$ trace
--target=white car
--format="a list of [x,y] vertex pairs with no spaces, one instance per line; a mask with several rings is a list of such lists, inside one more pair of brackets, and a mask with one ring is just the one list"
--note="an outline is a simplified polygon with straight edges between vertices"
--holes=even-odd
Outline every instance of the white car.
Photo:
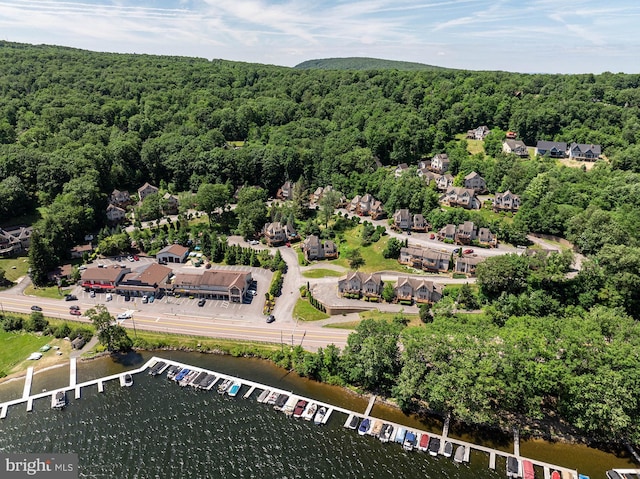
[[251,245],[258,245],[259,243],[259,241],[255,240],[250,240],[249,243]]
[[105,297],[106,302],[107,301],[111,301],[112,299],[112,295],[111,293],[107,293]]
[[123,320],[130,319],[132,316],[129,312],[119,313],[116,319],[119,320]]

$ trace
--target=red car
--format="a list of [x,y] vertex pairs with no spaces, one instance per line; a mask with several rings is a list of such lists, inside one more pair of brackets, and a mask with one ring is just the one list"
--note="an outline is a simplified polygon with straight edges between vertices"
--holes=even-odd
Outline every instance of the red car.
[[473,249],[467,249],[463,251],[463,254],[471,254],[473,253]]
[[81,311],[77,309],[71,309],[70,312],[71,315],[78,316],[82,315]]
[[431,240],[435,239],[435,234],[431,233],[433,234],[430,234],[429,239],[431,239]]
[[139,261],[139,257],[136,255],[133,256],[134,260],[135,261]]

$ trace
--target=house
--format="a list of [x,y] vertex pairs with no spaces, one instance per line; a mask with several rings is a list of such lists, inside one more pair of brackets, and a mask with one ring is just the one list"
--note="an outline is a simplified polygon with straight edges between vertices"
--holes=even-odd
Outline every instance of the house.
[[569,158],[576,160],[589,161],[594,161],[598,159],[601,155],[601,146],[592,144],[579,144],[574,142],[570,145],[568,154]]
[[167,293],[178,295],[186,295],[209,299],[223,300],[236,303],[241,303],[243,298],[247,292],[252,280],[251,272],[224,270],[218,270],[210,269],[200,273],[180,273],[176,274],[167,290]]
[[460,187],[450,187],[445,194],[440,197],[440,201],[444,204],[450,206],[460,206],[466,209],[479,209],[481,205],[480,202],[477,198],[474,190]]
[[156,187],[147,182],[137,190],[140,202],[141,202],[149,195],[158,193],[159,189]]
[[529,153],[527,148],[523,141],[510,139],[508,139],[502,142],[502,152],[509,154],[514,154],[520,157],[524,158],[529,157]]
[[283,224],[280,222],[273,222],[265,224],[263,231],[264,236],[269,247],[270,246],[280,246],[290,241],[298,239],[298,235],[293,226],[289,224]]
[[178,213],[179,201],[178,197],[169,193],[165,193],[162,198],[164,200],[163,211],[164,214],[172,214],[174,215]]
[[489,128],[485,125],[483,125],[473,129],[469,130],[468,129],[466,138],[468,139],[483,140],[490,132]]
[[402,264],[408,265],[414,268],[432,272],[447,272],[449,268],[450,255],[451,254],[426,248],[422,248],[410,246],[401,248],[400,256],[398,261]]
[[444,174],[449,169],[450,161],[446,153],[439,153],[434,156],[431,160],[430,166],[431,170],[441,174]]
[[429,169],[431,166],[431,161],[433,160],[429,159],[423,158],[418,163],[417,169],[420,170]]
[[512,131],[507,131],[505,135],[507,140],[515,140],[517,137],[517,133]]
[[464,186],[465,188],[474,190],[477,193],[482,193],[486,191],[486,183],[483,177],[478,174],[478,173],[474,171],[464,177]]
[[358,272],[350,272],[338,281],[338,290],[340,294],[361,295],[370,298],[379,298],[382,292],[383,286],[383,282],[379,273],[373,273],[373,274]]
[[489,228],[481,228],[478,230],[477,239],[478,243],[485,246],[496,247],[498,243],[497,236],[490,231]]
[[70,249],[70,255],[71,259],[76,259],[83,258],[84,253],[91,254],[94,249],[91,243],[83,245],[77,245]]
[[189,248],[178,244],[172,244],[160,250],[156,255],[157,261],[160,263],[184,263],[188,256]]
[[539,140],[536,145],[535,151],[536,155],[541,156],[547,155],[552,158],[562,158],[566,157],[567,153],[567,142],[555,142],[551,141]]
[[436,188],[441,191],[446,191],[447,189],[452,187],[454,182],[454,177],[447,173],[439,176],[436,181]]
[[414,214],[412,218],[411,225],[411,229],[414,231],[427,231],[431,228],[428,222],[427,222],[422,214]]
[[126,190],[121,191],[115,188],[110,195],[108,200],[109,204],[118,207],[123,208],[130,204],[131,200],[129,192]]
[[367,216],[370,214],[371,208],[375,200],[373,196],[367,193],[361,197],[358,207],[358,211],[360,215]]
[[109,222],[114,224],[119,223],[125,220],[126,214],[125,210],[123,208],[116,206],[112,204],[108,204],[106,211],[106,215]]
[[476,227],[472,221],[466,221],[462,224],[458,225],[455,235],[455,243],[463,245],[468,245],[477,238],[477,234]]
[[442,298],[443,291],[443,287],[436,283],[419,278],[405,277],[398,276],[394,290],[397,301],[414,301],[417,303],[434,303],[438,301]]
[[454,273],[465,274],[469,276],[475,275],[476,271],[476,266],[485,259],[481,257],[474,257],[464,256],[462,257],[457,257],[455,261]]
[[497,193],[493,201],[493,207],[494,211],[507,211],[514,212],[518,210],[520,205],[520,199],[519,195],[515,195],[508,190],[503,193]]
[[440,230],[437,235],[438,239],[442,241],[446,240],[455,241],[456,231],[456,226],[452,224],[447,224],[447,225],[440,229]]
[[85,339],[80,336],[76,337],[71,343],[71,345],[72,349],[76,349],[78,350],[83,348],[85,344]]
[[412,217],[409,209],[399,209],[394,213],[393,218],[393,226],[398,229],[403,230],[407,230],[411,229],[412,223]]
[[293,195],[293,183],[290,181],[286,181],[279,189],[276,195],[277,199],[287,200],[291,199]]
[[353,212],[357,212],[360,204],[361,197],[360,195],[356,195],[349,203],[347,206],[348,211]]
[[338,257],[337,246],[333,241],[328,240],[324,242],[321,241],[317,235],[309,235],[302,244],[302,249],[304,253],[305,257],[308,261],[315,260],[330,259],[334,259]]
[[117,284],[115,289],[116,293],[123,295],[135,296],[152,295],[157,296],[161,291],[164,292],[169,285],[169,278],[172,273],[172,269],[157,263],[150,263],[144,270],[132,272],[125,274]]
[[409,167],[406,163],[400,163],[402,164],[398,164],[398,165],[394,171],[394,175],[396,179],[397,178],[401,177],[404,172],[408,171]]
[[125,275],[131,271],[129,268],[97,267],[90,267],[83,271],[81,275],[81,285],[85,290],[104,291],[114,290],[117,284]]
[[57,267],[51,271],[47,272],[47,277],[50,282],[55,282],[60,279],[70,280],[73,274],[73,265],[69,263]]
[[427,168],[421,168],[417,170],[417,176],[421,178],[423,178],[427,185],[428,185],[432,182],[437,182],[437,180],[442,176],[438,174],[433,172]]
[[0,228],[0,256],[7,256],[16,255],[28,249],[31,243],[32,227],[20,226],[17,226],[5,229]]
[[372,219],[377,220],[385,217],[386,213],[383,206],[382,202],[378,200],[374,200],[371,206],[369,213]]

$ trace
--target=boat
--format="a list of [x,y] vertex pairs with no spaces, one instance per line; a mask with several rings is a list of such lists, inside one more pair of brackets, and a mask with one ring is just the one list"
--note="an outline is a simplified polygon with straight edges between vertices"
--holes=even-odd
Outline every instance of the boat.
[[280,393],[276,392],[272,392],[268,397],[265,403],[269,405],[274,405],[276,401],[280,395]]
[[292,415],[298,400],[299,399],[294,396],[290,396],[286,402],[281,408],[281,410],[285,415],[290,416]]
[[314,418],[314,424],[318,425],[323,424],[324,418],[327,412],[327,408],[323,406],[319,409]]
[[199,372],[195,371],[191,371],[186,375],[178,382],[181,387],[185,387],[195,379]]
[[270,391],[265,389],[260,394],[257,399],[257,402],[262,403],[264,403],[267,399],[270,393]]
[[351,429],[355,430],[358,426],[360,419],[358,416],[353,415],[351,418],[351,419],[347,426],[350,430]]
[[428,450],[429,439],[429,435],[426,433],[422,433],[418,442],[418,450],[424,452]]
[[[562,475],[562,479],[573,479],[573,475],[567,470],[563,470],[561,474]],[[624,479],[620,477],[622,476],[617,476],[621,479]],[[617,478],[612,478],[615,479],[619,479]]]
[[535,479],[535,472],[533,464],[528,460],[523,460],[522,462],[523,474],[523,478],[526,479]]
[[124,385],[125,387],[129,387],[133,385],[133,378],[131,374],[127,373],[124,377]]
[[218,387],[218,393],[220,394],[224,394],[229,387],[231,386],[232,382],[232,380],[227,378],[228,379],[224,379],[220,385]]
[[431,437],[433,438],[430,438],[428,450],[429,454],[434,457],[438,455],[440,447],[440,439],[436,437]]
[[[180,370],[181,369],[179,366],[173,365],[168,368],[167,373],[167,379],[172,380],[173,380]],[[152,372],[148,373],[151,374],[151,373]]]
[[466,450],[464,445],[459,445],[456,449],[456,451],[454,457],[454,461],[458,463],[462,463],[464,461],[465,455]]
[[364,435],[368,432],[371,425],[371,422],[369,418],[365,418],[360,424],[358,428],[358,434],[360,435]]
[[185,368],[181,370],[174,376],[173,380],[177,382],[181,381],[190,371],[188,368]]
[[369,434],[375,437],[379,437],[380,434],[382,429],[382,425],[383,425],[382,421],[376,420],[374,420],[370,429]]
[[519,476],[519,465],[518,460],[517,458],[513,456],[509,456],[507,459],[506,466],[507,477],[512,478],[518,478]]
[[[578,474],[578,479],[590,479],[590,477],[586,475],[582,474]],[[640,478],[640,475],[639,476]]]
[[64,391],[57,391],[52,397],[51,403],[51,407],[55,409],[63,409],[66,405],[66,392]]
[[447,441],[446,441],[443,448],[443,456],[447,457],[451,457],[453,453],[453,445],[451,442]]
[[285,405],[289,399],[289,395],[285,394],[280,394],[282,395],[279,395],[274,405],[274,409],[277,410],[282,410]]
[[307,401],[300,399],[297,403],[294,409],[293,413],[293,417],[296,418],[300,418],[305,410],[307,405]]
[[201,371],[190,384],[191,386],[196,388],[200,388],[203,381],[205,381],[208,376],[208,373]]
[[156,363],[155,363],[150,369],[148,374],[154,376],[158,375],[163,368],[164,368],[166,364],[164,361],[160,361]]
[[554,470],[551,474],[551,479],[561,479],[561,475],[560,472]]
[[384,424],[381,432],[379,438],[381,442],[386,443],[390,441],[393,436],[394,431],[394,427],[390,424]]
[[416,442],[416,434],[412,431],[407,431],[404,441],[403,445],[403,449],[406,451],[411,451],[414,449]]
[[402,427],[398,427],[394,441],[395,442],[401,444],[403,444],[406,433],[406,428]]
[[606,471],[606,474],[609,479],[622,479],[622,477],[617,471],[613,470],[608,470],[610,471]]
[[307,421],[311,421],[317,412],[318,406],[316,403],[309,403],[309,404],[305,410],[302,415],[302,418]]
[[232,384],[229,388],[227,392],[227,394],[231,397],[236,397],[242,385],[240,381],[236,381],[232,383]]
[[210,390],[213,385],[216,379],[216,376],[212,374],[207,374],[205,378],[201,380],[198,386],[201,389],[205,389]]

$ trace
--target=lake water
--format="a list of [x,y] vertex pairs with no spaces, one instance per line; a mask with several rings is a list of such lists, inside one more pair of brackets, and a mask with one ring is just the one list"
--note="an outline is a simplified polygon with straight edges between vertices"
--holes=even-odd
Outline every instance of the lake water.
[[[498,460],[496,472],[488,469],[488,456],[473,452],[469,464],[461,465],[442,457],[434,458],[422,453],[407,453],[397,444],[383,444],[373,437],[362,437],[342,427],[346,417],[334,412],[328,424],[323,426],[289,418],[271,407],[256,402],[257,392],[249,399],[242,399],[246,386],[236,398],[181,387],[165,378],[137,374],[133,388],[121,388],[118,380],[105,383],[104,393],[98,393],[95,387],[83,388],[81,400],[68,393],[69,405],[62,411],[51,410],[49,397],[35,401],[33,412],[26,412],[24,405],[11,407],[7,417],[0,422],[0,452],[76,452],[80,461],[80,478],[206,478],[213,477],[281,479],[304,478],[504,478],[504,461]],[[364,411],[368,401],[337,388],[302,379],[264,361],[189,353],[163,352],[159,356],[256,381],[350,409]],[[524,441],[520,453],[568,467],[575,467],[594,478],[604,478],[604,470],[613,467],[634,467],[626,459],[582,446],[558,445],[540,441]],[[141,366],[151,355],[136,353],[119,364],[108,358],[78,363],[78,383]],[[417,428],[441,432],[441,423],[436,419],[424,420],[405,416],[393,408],[376,404],[372,415]],[[32,393],[68,385],[69,367],[64,367],[34,375]],[[20,380],[0,385],[0,402],[21,396],[24,382]],[[509,451],[513,448],[507,437],[484,433],[483,444]],[[481,439],[462,431],[455,433],[474,443]]]

